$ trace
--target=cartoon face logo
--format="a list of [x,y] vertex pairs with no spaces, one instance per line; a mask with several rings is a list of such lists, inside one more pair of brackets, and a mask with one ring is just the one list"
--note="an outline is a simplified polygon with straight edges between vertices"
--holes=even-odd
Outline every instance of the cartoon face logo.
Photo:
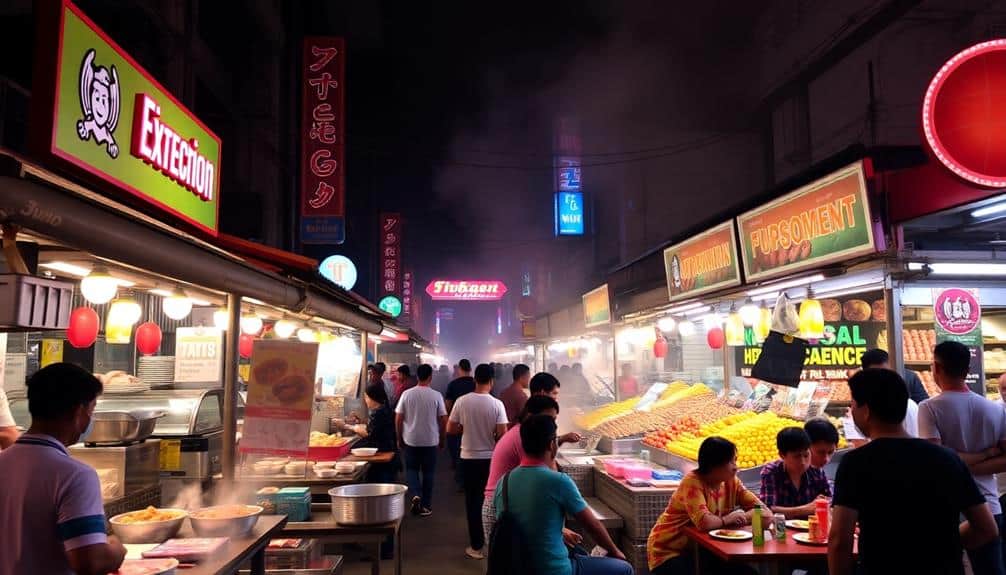
[[86,141],[93,137],[96,144],[105,145],[108,155],[114,159],[118,156],[119,150],[113,134],[117,126],[120,112],[120,93],[118,76],[114,64],[110,69],[94,64],[95,50],[90,48],[86,53],[82,62],[78,87],[83,118],[77,121],[77,132],[80,139]]

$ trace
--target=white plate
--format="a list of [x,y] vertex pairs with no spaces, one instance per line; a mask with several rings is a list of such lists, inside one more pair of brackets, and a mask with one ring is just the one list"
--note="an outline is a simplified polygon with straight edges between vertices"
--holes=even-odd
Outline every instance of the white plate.
[[786,527],[798,531],[808,531],[808,524],[806,520],[792,520],[792,519],[785,522]]
[[793,539],[797,542],[805,545],[816,546],[827,546],[829,542],[825,541],[817,541],[811,540],[808,533],[798,533],[793,535]]
[[179,564],[178,559],[169,558],[165,559],[132,559],[124,561],[119,570],[115,572],[118,575],[161,575],[174,574]]
[[[733,529],[719,529],[708,532],[710,536],[716,539],[725,541],[740,542],[750,540],[753,538],[753,534],[749,531]],[[744,536],[729,536],[723,535],[723,532],[728,532],[732,534],[744,534]]]

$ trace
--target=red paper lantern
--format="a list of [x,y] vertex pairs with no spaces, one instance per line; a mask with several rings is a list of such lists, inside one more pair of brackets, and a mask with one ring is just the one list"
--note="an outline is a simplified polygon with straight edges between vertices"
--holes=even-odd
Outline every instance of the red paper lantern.
[[668,350],[668,345],[666,340],[661,334],[655,341],[653,345],[653,354],[655,358],[662,358],[666,357]]
[[81,349],[90,347],[96,340],[100,325],[100,319],[95,310],[89,307],[82,307],[72,310],[67,331],[67,339],[71,345],[75,348]]
[[255,338],[254,336],[247,334],[241,334],[239,341],[239,353],[241,357],[247,359],[251,357],[252,353],[253,345]]
[[707,343],[711,349],[721,349],[725,342],[725,335],[723,329],[719,325],[709,330],[707,334]]
[[135,339],[136,347],[139,352],[144,355],[152,355],[158,352],[162,339],[162,330],[156,323],[150,322],[146,322],[136,328]]

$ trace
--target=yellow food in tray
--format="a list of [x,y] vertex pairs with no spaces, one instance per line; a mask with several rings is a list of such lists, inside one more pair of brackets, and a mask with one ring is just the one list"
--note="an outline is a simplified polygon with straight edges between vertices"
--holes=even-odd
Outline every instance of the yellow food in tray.
[[196,519],[225,519],[243,517],[254,514],[258,512],[258,508],[239,504],[223,505],[205,508],[191,513],[190,515]]
[[126,514],[119,517],[116,522],[123,524],[135,524],[152,522],[165,521],[176,519],[183,514],[183,512],[168,510],[161,510],[149,505],[146,509]]
[[349,442],[349,439],[335,434],[327,434],[320,432],[312,431],[309,438],[309,447],[339,447]]

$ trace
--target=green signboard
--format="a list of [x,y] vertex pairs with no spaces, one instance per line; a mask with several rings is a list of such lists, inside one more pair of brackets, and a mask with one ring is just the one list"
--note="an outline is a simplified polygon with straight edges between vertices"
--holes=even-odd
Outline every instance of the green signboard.
[[123,50],[69,1],[40,0],[38,4],[47,15],[41,19],[45,23],[39,31],[47,53],[41,55],[45,74],[36,74],[35,94],[41,94],[38,104],[48,109],[33,110],[33,129],[38,135],[35,145],[39,151],[56,157],[213,235],[217,234],[221,147],[220,139],[155,80]]
[[379,309],[389,314],[391,317],[396,318],[400,316],[402,312],[402,302],[397,296],[390,295],[381,299],[378,304]]

